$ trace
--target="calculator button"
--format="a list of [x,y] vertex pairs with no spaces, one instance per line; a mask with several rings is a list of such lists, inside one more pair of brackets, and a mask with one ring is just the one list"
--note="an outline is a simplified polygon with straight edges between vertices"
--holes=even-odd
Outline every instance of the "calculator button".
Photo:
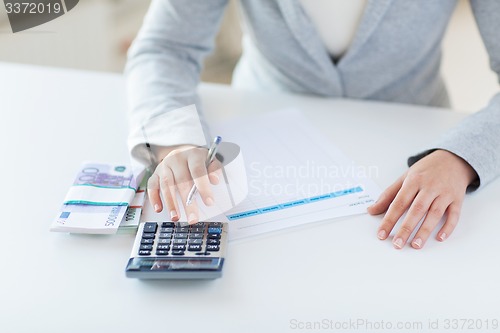
[[171,228],[175,227],[175,223],[171,222],[163,222],[161,226],[164,227],[171,227]]
[[161,229],[160,227],[160,232],[163,233],[172,233],[174,229],[175,228],[169,227],[162,227]]
[[140,245],[140,250],[146,250],[151,251],[153,247],[153,245],[149,244],[144,244]]
[[175,255],[184,255],[184,251],[182,250],[175,250],[170,254]]
[[208,239],[207,241],[207,245],[220,245],[220,241],[217,239]]
[[219,246],[217,245],[207,245],[206,247],[206,251],[219,251]]
[[203,222],[199,222],[194,224],[190,227],[199,228],[203,228],[205,227],[205,223]]
[[170,246],[169,245],[161,244],[159,245],[157,245],[157,250],[166,250],[166,251],[170,250]]
[[203,238],[203,234],[201,233],[191,233],[190,235],[189,233],[189,238],[192,239],[201,239]]
[[156,253],[156,255],[168,255],[168,250],[157,250]]
[[172,248],[172,250],[180,250],[185,251],[186,248],[185,245],[173,245]]
[[174,236],[175,239],[180,239],[180,238],[184,239],[187,238],[187,233],[175,233]]
[[188,244],[199,245],[203,244],[203,240],[201,239],[189,239],[188,242]]
[[224,225],[220,222],[212,222],[208,224],[209,228],[212,227],[218,228],[222,228],[222,225]]
[[152,244],[154,243],[154,239],[149,238],[149,239],[146,238],[145,240],[144,238],[141,240],[141,244]]
[[202,249],[201,245],[190,244],[188,247],[188,251],[201,251],[201,247]]
[[170,244],[170,239],[159,239],[158,242],[160,244]]
[[170,239],[172,236],[172,234],[170,233],[160,233],[159,236],[160,239],[165,238],[166,238]]
[[191,228],[190,231],[190,233],[204,233],[204,230],[206,229],[202,228]]
[[208,229],[208,233],[213,234],[220,234],[222,231],[222,229],[220,228],[213,227],[209,227]]
[[221,237],[221,235],[219,234],[208,234],[207,237],[209,239],[220,239]]
[[145,250],[139,250],[139,255],[150,255],[151,253],[151,251]]
[[186,239],[174,239],[173,242],[173,244],[182,244],[182,245],[186,244]]
[[156,233],[157,227],[157,223],[155,222],[146,222],[144,226],[143,231],[145,233]]
[[175,230],[176,233],[187,233],[189,230],[189,228],[187,227],[177,227]]
[[142,236],[143,239],[151,239],[155,238],[155,234],[151,233],[144,233]]

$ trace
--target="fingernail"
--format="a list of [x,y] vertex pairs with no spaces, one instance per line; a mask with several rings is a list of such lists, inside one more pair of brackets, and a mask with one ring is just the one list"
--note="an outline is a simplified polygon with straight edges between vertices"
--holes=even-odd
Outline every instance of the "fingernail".
[[208,206],[212,206],[214,204],[214,200],[210,197],[209,196],[206,200],[207,207]]
[[213,175],[215,178],[216,182],[219,182],[220,178],[219,177],[215,172]]
[[384,240],[387,236],[387,234],[385,230],[381,230],[377,233],[377,237],[381,240]]
[[393,245],[398,249],[401,249],[403,246],[403,242],[402,238],[397,238],[393,241]]
[[154,207],[155,212],[160,212],[160,208],[158,204],[155,204]]
[[447,233],[442,233],[439,238],[442,242],[443,241],[445,240],[447,235],[445,234]]
[[197,217],[195,213],[190,213],[188,218],[188,222],[189,224],[193,224],[197,222]]
[[412,244],[413,246],[420,249],[422,245],[422,239],[418,238],[416,239],[412,242]]
[[178,218],[177,213],[175,210],[171,210],[170,213],[171,220],[174,220]]

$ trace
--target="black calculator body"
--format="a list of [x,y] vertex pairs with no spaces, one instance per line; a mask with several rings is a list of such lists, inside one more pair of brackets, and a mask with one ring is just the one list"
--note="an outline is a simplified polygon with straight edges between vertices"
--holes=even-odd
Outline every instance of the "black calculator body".
[[227,241],[227,223],[217,222],[201,222],[191,225],[184,223],[162,222],[141,222],[138,229],[131,256],[126,267],[126,276],[131,278],[148,279],[212,279],[221,277]]

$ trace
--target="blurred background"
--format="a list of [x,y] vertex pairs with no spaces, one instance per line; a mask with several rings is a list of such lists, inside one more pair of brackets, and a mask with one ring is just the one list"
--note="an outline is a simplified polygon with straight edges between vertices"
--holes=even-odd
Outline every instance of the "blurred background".
[[[43,25],[24,32],[12,34],[5,11],[0,11],[0,61],[100,71],[123,72],[127,50],[141,25],[143,17],[148,8],[150,0],[81,0],[77,7],[62,17]],[[483,107],[498,89],[497,77],[489,68],[488,57],[482,42],[467,0],[460,0],[447,31],[443,47],[443,62],[442,71],[450,92],[453,107],[459,111],[474,112]],[[204,82],[230,83],[232,71],[241,53],[241,34],[236,0],[230,0],[220,31],[216,39],[214,52],[206,60],[202,78]]]

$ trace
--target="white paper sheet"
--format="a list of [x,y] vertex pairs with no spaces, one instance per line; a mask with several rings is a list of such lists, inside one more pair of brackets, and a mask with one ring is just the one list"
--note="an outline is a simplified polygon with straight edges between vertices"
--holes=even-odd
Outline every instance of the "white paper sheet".
[[[245,199],[234,208],[226,210],[228,184],[222,183],[213,187],[216,205],[208,208],[197,198],[201,221],[229,221],[229,239],[233,240],[303,224],[346,216],[365,213],[367,208],[378,197],[380,190],[369,177],[373,170],[358,166],[341,152],[334,144],[319,133],[297,109],[277,111],[249,119],[239,119],[225,123],[212,125],[212,132],[221,136],[225,142],[235,143],[241,147],[241,155],[233,166],[225,170],[231,191],[241,194],[249,192]],[[155,213],[148,201],[145,205],[141,221],[169,221],[167,212]],[[241,156],[246,172],[246,179],[241,179]],[[180,220],[185,221],[184,211]],[[221,204],[217,203],[218,195],[221,199]],[[222,215],[220,209],[225,209]]]
[[377,170],[358,166],[335,147],[334,143],[327,139],[297,110],[281,110],[252,119],[240,119],[213,127],[213,132],[222,136],[223,140],[236,143],[241,147],[248,180],[248,196],[242,203],[225,213],[225,220],[229,221],[229,239],[236,239],[307,223],[351,215],[365,213],[368,206],[373,203],[380,193],[378,186],[369,178]]

